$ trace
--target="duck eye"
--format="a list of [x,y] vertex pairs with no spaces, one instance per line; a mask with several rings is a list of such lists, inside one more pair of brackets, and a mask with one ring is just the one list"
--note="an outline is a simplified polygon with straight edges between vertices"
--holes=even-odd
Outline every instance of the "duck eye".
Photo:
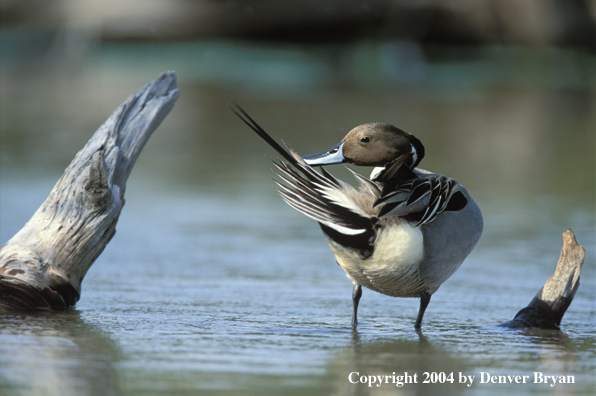
[[360,141],[364,143],[368,143],[370,141],[369,137],[362,137]]

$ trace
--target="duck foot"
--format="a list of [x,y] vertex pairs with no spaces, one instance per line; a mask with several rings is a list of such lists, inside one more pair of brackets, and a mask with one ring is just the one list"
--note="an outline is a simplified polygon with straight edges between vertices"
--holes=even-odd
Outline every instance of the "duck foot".
[[420,330],[421,329],[421,325],[425,311],[429,303],[432,295],[426,292],[423,292],[420,297],[421,298],[420,302],[420,306],[417,318],[414,326],[416,330]]
[[353,302],[353,312],[351,326],[352,324],[352,330],[355,331],[357,327],[357,312],[360,299],[362,295],[362,288],[360,284],[355,284],[353,290],[352,296]]

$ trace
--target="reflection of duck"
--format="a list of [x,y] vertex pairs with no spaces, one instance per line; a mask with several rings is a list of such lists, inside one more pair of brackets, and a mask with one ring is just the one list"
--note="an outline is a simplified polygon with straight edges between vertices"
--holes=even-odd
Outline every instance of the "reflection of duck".
[[[294,168],[283,162],[275,164],[284,175],[280,175],[287,184],[278,183],[281,195],[288,204],[319,223],[338,264],[343,268],[354,284],[352,328],[356,329],[358,304],[362,293],[361,286],[394,297],[421,297],[421,303],[415,327],[420,329],[423,316],[432,294],[455,272],[472,250],[481,236],[483,225],[481,212],[464,187],[451,178],[416,168],[424,156],[424,146],[416,137],[388,124],[374,123],[358,126],[348,133],[340,143],[327,151],[302,158],[288,148],[289,153],[281,147],[252,119],[239,107],[237,115],[250,127],[282,155]],[[369,179],[354,173],[361,185],[359,190],[335,178],[323,169],[320,174],[311,166],[345,163],[376,167]]]
[[[464,394],[468,388],[463,384],[458,386],[458,372],[467,373],[474,370],[474,362],[457,350],[450,349],[443,344],[427,340],[422,331],[417,333],[418,337],[395,337],[375,331],[375,337],[370,333],[363,339],[358,338],[358,332],[354,332],[349,347],[337,349],[326,361],[325,372],[327,373],[326,382],[331,389],[328,393],[332,395],[355,396],[367,395],[372,396],[388,394],[395,395],[448,395],[452,396]],[[437,376],[431,380],[431,373]]]

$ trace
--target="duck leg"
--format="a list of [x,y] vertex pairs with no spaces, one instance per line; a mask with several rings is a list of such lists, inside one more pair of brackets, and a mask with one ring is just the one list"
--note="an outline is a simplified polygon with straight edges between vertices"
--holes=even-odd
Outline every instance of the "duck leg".
[[353,290],[352,296],[353,302],[352,328],[352,330],[356,330],[357,326],[357,312],[360,299],[362,295],[362,288],[360,284],[355,284]]
[[423,317],[426,309],[429,303],[432,295],[426,292],[423,292],[420,296],[421,300],[420,301],[420,306],[418,315],[414,326],[416,330],[420,330]]

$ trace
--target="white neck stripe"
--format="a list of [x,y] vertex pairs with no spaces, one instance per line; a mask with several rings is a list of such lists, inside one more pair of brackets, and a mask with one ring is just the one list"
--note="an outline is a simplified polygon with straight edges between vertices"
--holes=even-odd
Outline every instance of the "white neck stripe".
[[411,148],[413,153],[414,153],[413,158],[412,167],[417,161],[418,157],[417,152],[413,144],[411,144]]

